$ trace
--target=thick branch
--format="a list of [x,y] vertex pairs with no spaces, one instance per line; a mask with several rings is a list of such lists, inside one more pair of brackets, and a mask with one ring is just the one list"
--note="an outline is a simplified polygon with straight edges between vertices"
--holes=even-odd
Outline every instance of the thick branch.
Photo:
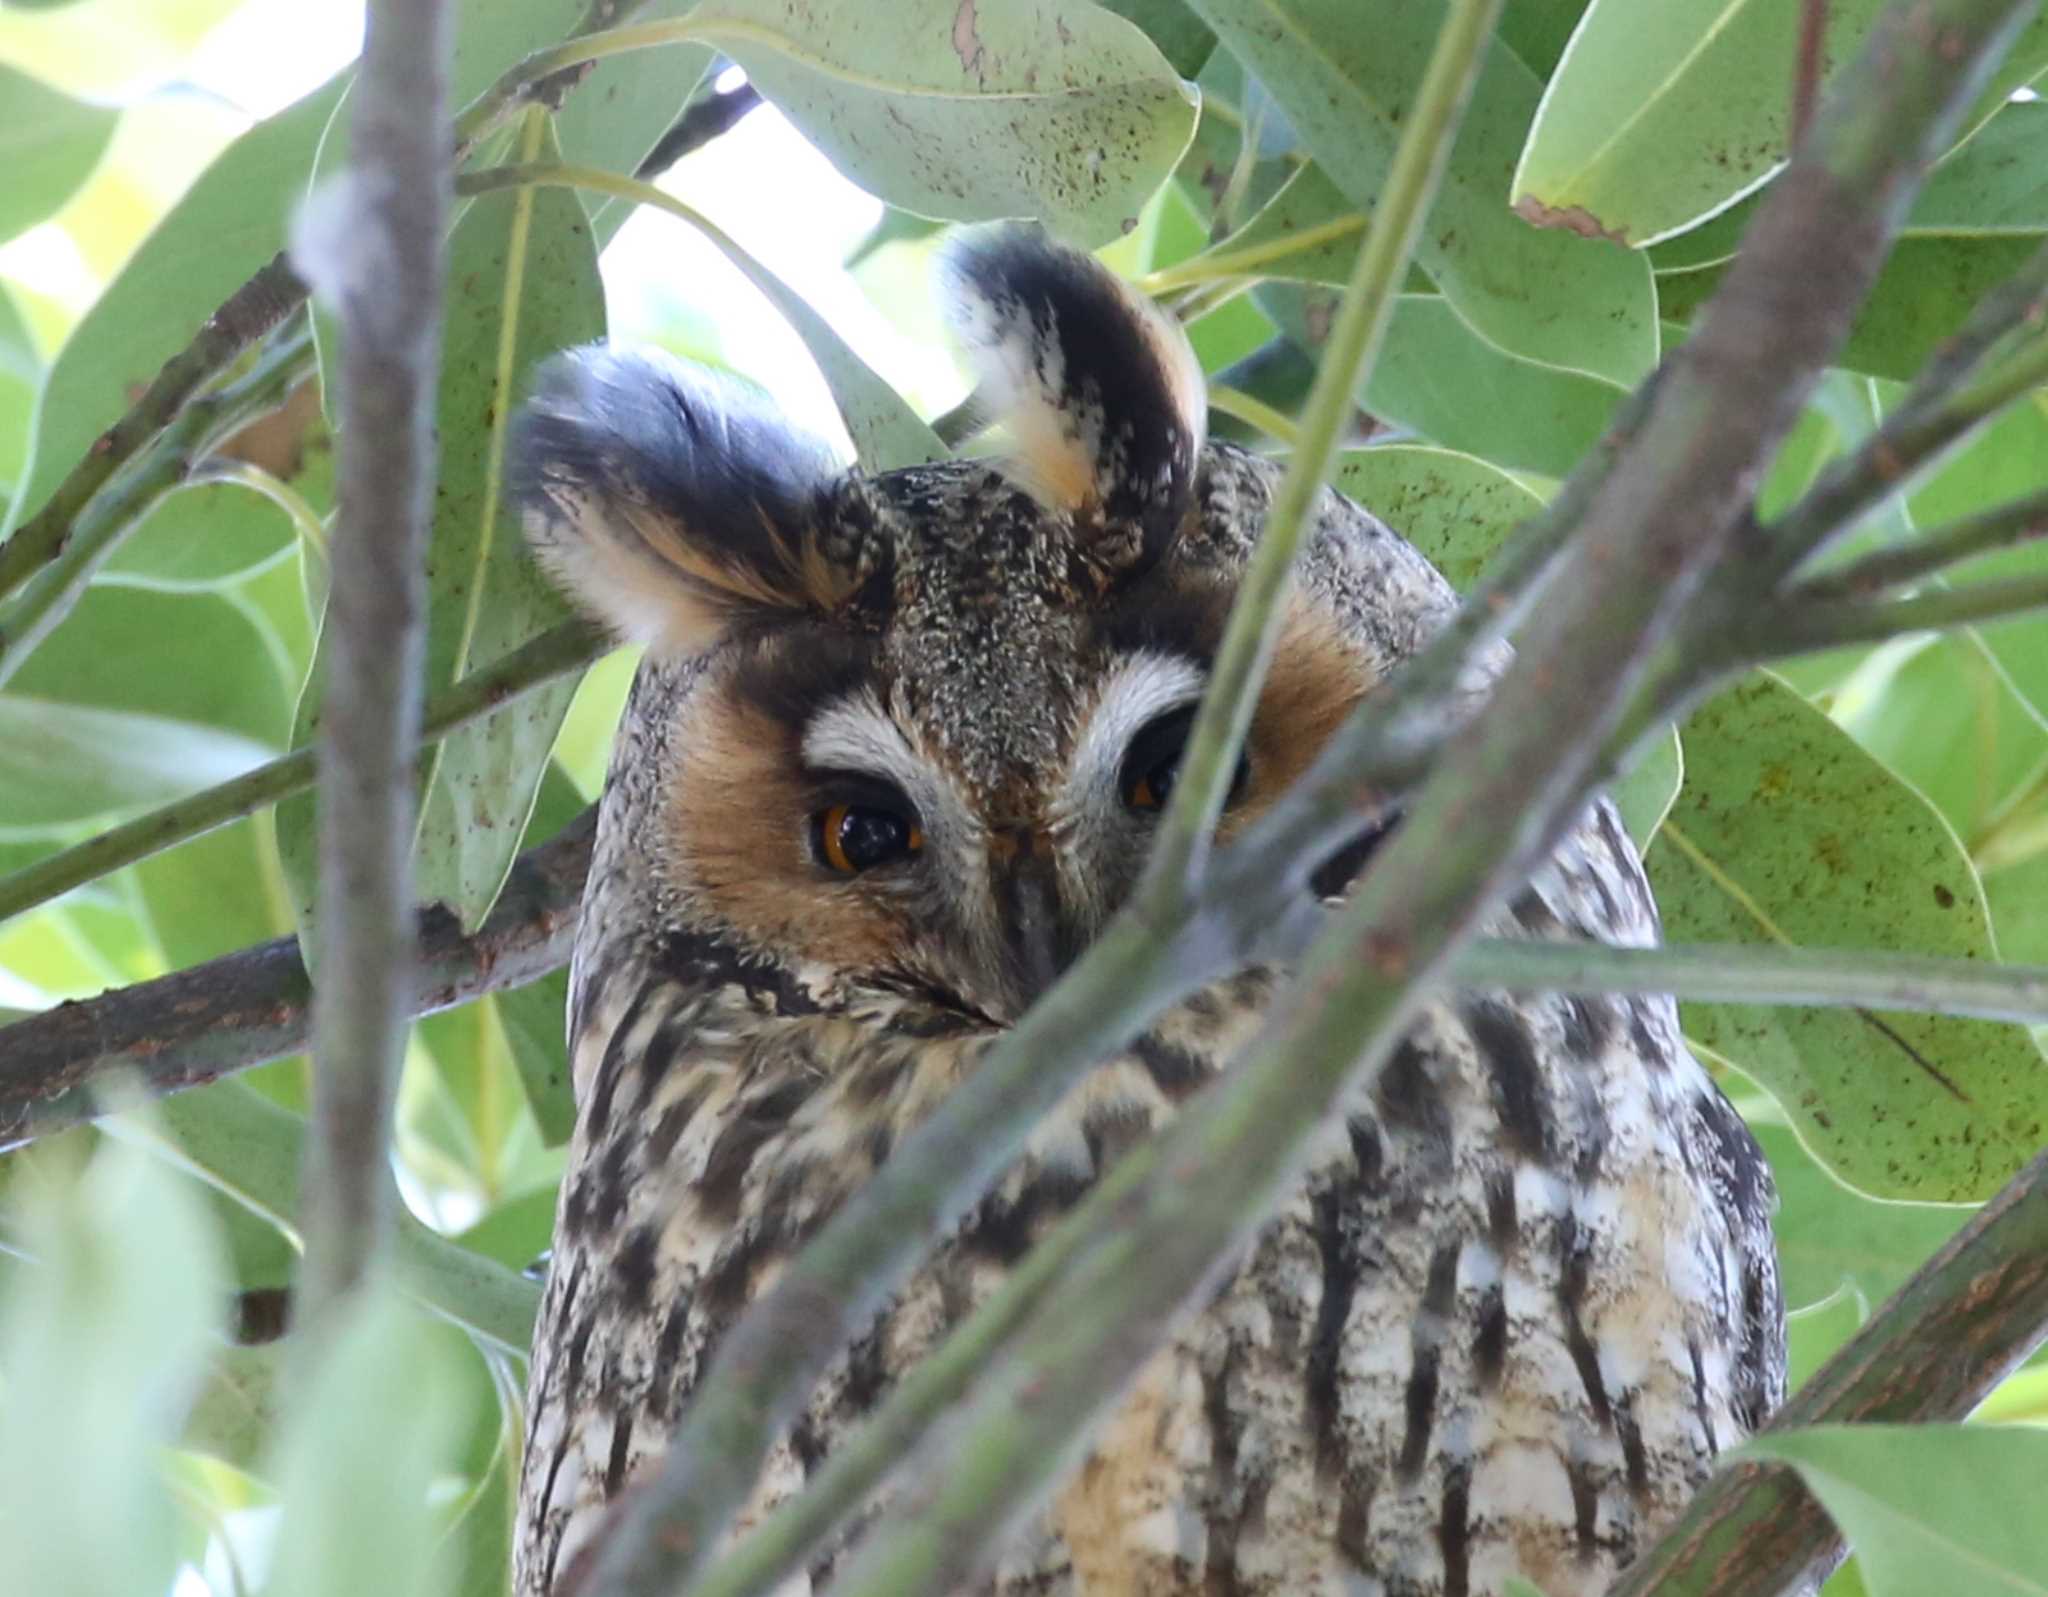
[[[1773,1432],[1822,1423],[1956,1420],[1965,1416],[2030,1355],[2048,1329],[2048,1153],[2037,1158],[1943,1248],[1799,1391],[1771,1422]],[[1825,1513],[1790,1470],[1747,1464],[1724,1471],[1709,1482],[1673,1527],[1621,1575],[1608,1597],[1776,1597],[1839,1558],[1839,1538]]]
[[445,0],[374,0],[354,96],[350,171],[344,188],[315,197],[294,247],[300,266],[340,322],[338,523],[330,550],[321,757],[318,935],[321,975],[314,1008],[316,1071],[303,1187],[308,1247],[302,1289],[307,1323],[319,1327],[380,1263],[396,1225],[387,1149],[417,959],[410,906],[414,751],[419,741],[425,630],[425,562],[437,457],[433,431],[447,219],[453,196],[443,132],[451,26]]
[[[0,921],[313,785],[318,751],[308,745],[227,781],[181,798],[0,879]],[[583,622],[568,622],[538,636],[484,668],[451,683],[425,703],[421,740],[428,745],[563,675],[583,669],[600,655],[606,645]]]
[[[168,1095],[305,1050],[309,1041],[311,988],[296,939],[287,937],[83,1002],[67,1003],[0,1030],[0,1150],[82,1123],[100,1112],[101,1089],[114,1078],[137,1079],[153,1095]],[[491,914],[473,936],[463,937],[457,917],[436,905],[418,913],[416,931],[421,960],[410,1006],[417,1016],[536,980],[567,962],[588,863],[596,813],[593,807],[551,841],[519,857]]]

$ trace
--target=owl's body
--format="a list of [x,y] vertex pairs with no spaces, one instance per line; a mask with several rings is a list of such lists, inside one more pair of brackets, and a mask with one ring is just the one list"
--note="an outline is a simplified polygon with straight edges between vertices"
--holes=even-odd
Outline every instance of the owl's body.
[[[949,463],[864,479],[839,473],[741,396],[635,357],[588,356],[558,372],[527,425],[529,527],[544,558],[598,609],[654,641],[619,735],[577,951],[571,1029],[580,1113],[533,1363],[516,1572],[519,1597],[552,1592],[618,1492],[663,1449],[724,1330],[1100,929],[1130,890],[1277,469],[1200,437],[1200,390],[1181,345],[1092,264],[1010,233],[961,257],[962,320],[1007,408],[1021,461]],[[1749,1135],[1681,1041],[1671,1002],[1459,994],[1428,1004],[1372,1093],[1321,1136],[1307,1178],[1097,1432],[1085,1464],[962,1593],[1155,1597],[1482,1593],[1520,1572],[1556,1597],[1596,1593],[1780,1395],[1784,1365],[1767,1174]],[[1256,969],[1198,992],[1068,1097],[1014,1168],[831,1372],[757,1484],[745,1522],[786,1497],[1102,1172],[1228,1063],[1286,991],[1285,973]],[[1323,496],[1223,834],[1285,790],[1354,704],[1451,614],[1449,590],[1412,547],[1346,500]],[[1599,802],[1504,916],[1500,932],[1650,942],[1655,907],[1610,805]],[[1316,887],[1341,892],[1364,848],[1319,871]],[[826,1591],[843,1542],[791,1589]]]

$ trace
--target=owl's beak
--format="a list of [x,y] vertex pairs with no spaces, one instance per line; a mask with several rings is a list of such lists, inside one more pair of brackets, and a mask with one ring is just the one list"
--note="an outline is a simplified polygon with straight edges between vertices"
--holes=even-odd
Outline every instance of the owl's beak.
[[1055,982],[1081,951],[1081,938],[1062,907],[1050,838],[1028,828],[1015,828],[991,838],[992,872],[1006,936],[1005,984],[1016,1018],[1022,1015]]

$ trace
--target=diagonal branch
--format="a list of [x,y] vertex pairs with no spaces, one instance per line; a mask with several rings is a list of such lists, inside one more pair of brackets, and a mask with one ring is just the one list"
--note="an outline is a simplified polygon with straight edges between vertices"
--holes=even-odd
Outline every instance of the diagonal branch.
[[[167,1095],[306,1050],[310,1037],[311,986],[296,939],[288,936],[86,1001],[64,1004],[0,1029],[0,1151],[84,1122],[100,1113],[101,1089],[115,1078],[137,1079],[153,1095]],[[457,917],[436,905],[418,912],[416,929],[419,963],[411,1014],[432,1013],[538,979],[568,962],[597,813],[593,806],[553,840],[519,857],[491,914],[473,935],[463,937]]]

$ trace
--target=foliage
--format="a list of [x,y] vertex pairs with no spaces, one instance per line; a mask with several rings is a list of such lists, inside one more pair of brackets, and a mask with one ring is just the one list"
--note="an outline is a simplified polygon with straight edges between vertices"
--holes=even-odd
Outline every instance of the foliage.
[[[629,181],[643,155],[708,85],[714,49],[851,177],[893,206],[859,275],[874,302],[923,337],[921,219],[1043,218],[1092,245],[1181,315],[1219,393],[1216,430],[1285,442],[1350,275],[1444,9],[1381,7],[1368,29],[1351,0],[1130,0],[984,7],[906,0],[706,0],[639,7],[634,53],[585,52],[589,73],[558,100],[497,103],[505,73],[577,28],[578,0],[467,0],[458,7],[455,102],[471,135],[449,247],[427,681],[438,693],[562,622],[502,509],[506,424],[539,359],[605,334],[603,247],[645,199],[706,233],[755,280],[810,347],[865,466],[941,452],[918,411],[829,322],[690,206],[689,166],[658,196]],[[155,1118],[79,1130],[0,1159],[0,1509],[39,1591],[504,1590],[524,1342],[571,1120],[558,975],[421,1020],[411,1037],[393,1164],[416,1216],[400,1240],[399,1289],[364,1307],[300,1402],[272,1388],[294,1344],[251,1330],[292,1281],[308,1066],[302,1058],[164,1104]],[[1462,589],[1614,423],[1630,389],[1693,330],[1789,136],[1794,6],[1509,0],[1376,363],[1356,396],[1375,432],[1345,453],[1335,480],[1422,546]],[[2048,620],[2034,616],[1785,660],[1645,743],[1618,788],[1674,939],[2048,961]],[[300,305],[268,336],[292,397],[170,464],[111,537],[88,587],[39,601],[54,629],[9,631],[31,586],[0,557],[0,902],[6,877],[121,822],[247,772],[313,735],[321,704],[334,327]],[[283,245],[295,205],[345,155],[349,73],[236,135],[158,204],[139,204],[110,108],[141,72],[175,77],[177,57],[227,8],[187,0],[83,0],[0,15],[0,238],[38,226],[76,242],[101,279],[85,306],[37,290],[0,253],[0,528],[32,536],[39,512],[174,354]],[[1724,1066],[1779,1170],[1796,1365],[1808,1372],[2048,1137],[2040,1038],[2019,1025],[1863,1010],[1692,1005],[1685,1025],[1702,1054]],[[2048,107],[2011,91],[2048,72],[2048,15],[2038,16],[1935,171],[1871,300],[1757,497],[1767,524],[1906,403],[1904,384],[1981,299],[2048,239]],[[315,807],[310,792],[99,876],[0,925],[0,1005],[33,1010],[216,957],[310,925]],[[475,926],[491,908],[518,853],[556,835],[595,794],[630,660],[543,685],[441,740],[422,762],[414,845],[422,895]],[[1870,1590],[2035,1589],[2048,1538],[2025,1508],[1963,1491],[1950,1502],[1915,1481],[2030,1480],[2034,1441],[1987,1426],[1775,1439],[1864,1553]],[[2048,388],[2033,387],[1904,492],[1888,498],[1828,558],[1843,564],[2048,488]],[[168,66],[145,67],[132,44],[95,79],[83,42],[115,14],[155,22]],[[2043,527],[1935,583],[2048,574]],[[1829,70],[1851,55],[1880,7],[1831,7]],[[2041,1384],[2024,1372],[1995,1407],[2001,1419],[2039,1418]]]

